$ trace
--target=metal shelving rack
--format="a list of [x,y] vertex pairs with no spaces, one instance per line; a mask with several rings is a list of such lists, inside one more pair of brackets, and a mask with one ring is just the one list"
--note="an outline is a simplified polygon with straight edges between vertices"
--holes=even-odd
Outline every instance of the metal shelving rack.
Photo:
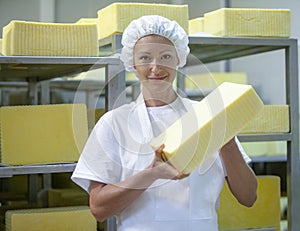
[[[118,96],[122,96],[122,92],[125,87],[125,77],[120,76],[120,70],[124,69],[118,57],[60,57],[8,56],[0,56],[0,81],[4,87],[6,82],[8,86],[20,82],[27,82],[26,86],[27,86],[30,100],[29,104],[33,105],[38,104],[38,85],[46,81],[55,78],[72,75],[82,72],[98,68],[105,68],[105,89],[107,101],[106,108],[110,109],[116,100]],[[51,188],[51,181],[50,174],[55,173],[72,172],[77,164],[75,163],[55,163],[53,164],[30,165],[22,166],[10,166],[0,165],[0,178],[8,178],[17,175],[29,175],[29,202],[36,202],[38,189],[38,174],[43,174],[43,188]],[[41,102],[46,101],[42,99]]]
[[[287,167],[287,185],[288,207],[288,231],[297,231],[300,226],[300,221],[298,218],[298,213],[300,210],[300,171],[299,148],[299,110],[298,87],[298,50],[297,39],[289,38],[272,38],[226,37],[189,37],[189,45],[193,59],[188,58],[187,65],[192,65],[199,64],[199,59],[203,64],[226,60],[278,50],[284,50],[285,56],[286,102],[290,107],[290,132],[279,134],[244,134],[238,136],[240,141],[248,142],[261,141],[287,141],[287,155],[286,159]],[[100,46],[107,52],[108,48],[115,52],[121,48],[121,34],[114,34],[100,41]],[[184,90],[184,78],[178,78],[178,87]],[[114,226],[107,230],[114,230]]]
[[[286,100],[286,104],[290,105],[290,132],[281,134],[269,134],[239,135],[239,140],[248,142],[255,141],[277,141],[279,140],[287,142],[287,184],[288,206],[288,225],[289,231],[297,231],[300,226],[300,221],[297,217],[297,214],[300,209],[300,180],[299,141],[299,119],[298,115],[299,111],[298,88],[298,53],[297,40],[288,38],[248,38],[226,37],[190,37],[190,43],[191,53],[203,63],[209,63],[257,54],[277,50],[285,50]],[[26,80],[28,83],[28,90],[31,96],[32,104],[36,104],[36,86],[38,82],[49,79],[88,70],[91,68],[106,67],[106,106],[107,110],[112,109],[117,99],[124,98],[119,103],[125,102],[124,90],[126,86],[125,81],[125,72],[118,58],[112,57],[98,58],[100,57],[88,58],[58,57],[0,57],[0,81],[13,81]],[[61,172],[72,172],[76,164],[58,164],[56,165],[45,166],[9,167],[11,166],[0,167],[0,177],[9,177],[16,174],[31,174]],[[99,41],[101,49],[109,47],[113,51],[118,51],[121,47],[121,34],[116,34]],[[109,220],[107,230],[114,230],[115,226]],[[188,60],[188,65],[193,65],[193,60]],[[183,79],[181,77],[178,85],[182,84]]]

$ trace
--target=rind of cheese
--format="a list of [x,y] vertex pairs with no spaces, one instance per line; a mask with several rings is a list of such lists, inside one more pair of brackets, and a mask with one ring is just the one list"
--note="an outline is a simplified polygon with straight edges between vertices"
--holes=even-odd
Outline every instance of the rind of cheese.
[[232,194],[229,188],[227,183],[225,183],[224,187],[220,194],[220,207],[217,212],[218,214],[218,221],[220,230],[244,230],[259,229],[263,227],[267,227],[272,228],[277,231],[280,231],[280,177],[267,175],[265,176],[257,176],[258,187],[257,188],[257,200],[251,208],[246,207],[240,204]]
[[153,139],[150,144],[154,150],[162,144],[165,144],[163,151],[171,164],[180,171],[184,173],[189,173],[197,167],[237,134],[245,125],[259,114],[263,107],[263,103],[253,88],[249,85],[230,83],[224,82],[197,104],[162,133]]
[[45,23],[13,20],[3,28],[3,54],[7,56],[98,56],[99,50],[97,35],[97,25],[94,23],[75,24],[69,23]]
[[188,21],[189,27],[189,35],[195,34],[200,32],[204,32],[204,17],[199,17],[197,18],[191,19]]
[[6,212],[5,216],[6,230],[9,231],[39,230],[48,231],[58,230],[69,231],[80,231],[84,230],[89,231],[93,231],[97,230],[97,223],[96,219],[92,215],[88,206],[75,206],[73,207],[49,208],[29,209],[11,210]]
[[17,165],[40,164],[63,162],[73,162],[77,161],[88,136],[87,112],[85,104],[60,104],[56,105],[43,105],[21,106],[8,106],[0,108],[1,144],[1,163],[8,165]]
[[248,83],[247,78],[247,74],[243,72],[223,72],[225,73],[217,72],[212,72],[212,73],[196,75],[185,76],[185,88],[190,89],[203,89],[210,90],[214,89],[218,86],[224,82],[229,82],[241,84],[246,84]]
[[240,132],[241,134],[250,133],[248,134],[257,133],[274,133],[289,132],[290,130],[289,109],[289,105],[265,105],[263,109],[261,114],[254,120],[247,124]]
[[99,35],[98,39],[102,39],[116,33],[122,33],[131,21],[145,15],[160,15],[169,19],[177,21],[188,34],[188,5],[180,5],[145,3],[114,3],[97,11],[99,21]]
[[208,33],[219,36],[236,36],[263,37],[290,37],[290,9],[266,9],[244,8],[222,8],[217,10],[204,14],[205,22],[205,31]]

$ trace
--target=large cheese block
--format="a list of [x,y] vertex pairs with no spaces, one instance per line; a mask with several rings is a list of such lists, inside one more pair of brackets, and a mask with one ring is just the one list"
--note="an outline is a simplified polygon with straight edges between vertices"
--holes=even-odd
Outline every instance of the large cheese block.
[[289,106],[287,105],[265,105],[260,115],[244,127],[240,132],[241,133],[274,133],[289,132],[290,128],[289,111]]
[[105,108],[96,108],[94,109],[89,109],[87,113],[88,113],[88,125],[89,133],[91,132],[93,128],[100,118],[100,116],[101,118],[106,111]]
[[257,200],[251,208],[246,207],[240,204],[233,195],[230,190],[227,183],[225,184],[223,189],[220,194],[220,207],[217,212],[218,212],[218,222],[220,230],[259,230],[264,228],[268,230],[280,231],[280,177],[276,176],[268,175],[262,176],[257,176],[258,185],[257,192]]
[[6,227],[6,231],[25,231],[32,230],[55,231],[83,231],[81,230],[90,231],[97,231],[97,223],[96,219],[92,215],[88,206],[77,206],[75,207],[47,208],[33,209],[29,209],[11,210],[6,212],[5,217]]
[[[2,53],[2,39],[0,39],[0,56]],[[1,67],[0,69],[1,71]]]
[[80,205],[89,205],[89,197],[87,192],[80,188],[64,188],[60,189],[49,189],[47,195],[48,193],[48,206],[51,207],[73,206]]
[[199,17],[191,19],[188,21],[189,29],[189,35],[191,35],[196,34],[200,32],[204,32],[204,17]]
[[158,148],[161,144],[165,144],[163,151],[171,164],[184,173],[189,173],[219,149],[239,132],[245,125],[259,114],[263,107],[263,103],[253,88],[249,85],[230,83],[223,83],[208,95],[162,133],[151,141],[151,145],[154,149]]
[[182,26],[184,30],[188,33],[188,5],[180,5],[145,3],[114,3],[101,9],[97,12],[99,20],[99,39],[101,39],[116,33],[122,33],[131,21],[145,15],[159,15],[176,21]]
[[217,10],[209,12],[204,14],[204,18],[205,30],[208,33],[219,36],[233,36],[266,37],[290,37],[290,9],[266,9],[244,8],[222,8]]
[[1,145],[1,163],[8,165],[17,165],[42,164],[60,162],[73,162],[77,161],[85,143],[88,135],[87,118],[87,112],[85,104],[60,104],[56,105],[43,105],[21,106],[8,106],[0,108]]
[[225,82],[229,82],[243,84],[247,84],[247,74],[244,72],[211,72],[211,73],[195,75],[189,75],[185,77],[185,88],[190,89],[199,89],[206,90],[210,91],[214,89],[222,83]]
[[278,141],[266,142],[262,141],[260,142],[242,142],[241,144],[246,153],[250,156],[267,156],[282,155],[286,155],[287,151],[287,146],[285,141]]
[[97,25],[94,23],[87,24],[87,23],[82,24],[66,23],[48,23],[34,22],[13,20],[3,28],[3,54],[9,56],[98,56],[99,50],[97,35]]
[[94,23],[94,24],[98,24],[98,18],[81,18],[77,20],[76,23],[82,24],[80,23],[87,24],[85,23],[89,24]]

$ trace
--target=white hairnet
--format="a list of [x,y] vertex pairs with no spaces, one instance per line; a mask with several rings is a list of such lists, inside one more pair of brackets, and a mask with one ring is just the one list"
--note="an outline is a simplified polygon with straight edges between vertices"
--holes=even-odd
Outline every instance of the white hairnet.
[[178,67],[182,67],[186,64],[186,60],[190,50],[188,46],[189,41],[188,36],[184,30],[176,21],[172,21],[164,17],[157,15],[146,15],[132,21],[123,32],[122,38],[121,42],[123,46],[121,53],[121,58],[127,71],[135,71],[133,65],[133,50],[136,43],[139,39],[145,36],[153,34],[160,35],[170,40],[174,45],[176,49],[179,60],[179,64]]

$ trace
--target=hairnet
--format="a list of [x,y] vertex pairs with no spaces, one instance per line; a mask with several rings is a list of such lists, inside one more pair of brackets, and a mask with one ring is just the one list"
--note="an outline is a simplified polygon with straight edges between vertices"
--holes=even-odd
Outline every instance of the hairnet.
[[153,34],[160,35],[170,40],[174,45],[176,49],[179,60],[179,64],[178,67],[182,67],[186,64],[186,60],[190,50],[188,46],[189,41],[186,33],[182,27],[175,21],[172,21],[164,17],[157,15],[146,15],[132,21],[123,32],[122,38],[121,42],[123,46],[121,53],[121,58],[127,71],[134,71],[133,54],[133,50],[136,43],[139,39],[145,36]]

